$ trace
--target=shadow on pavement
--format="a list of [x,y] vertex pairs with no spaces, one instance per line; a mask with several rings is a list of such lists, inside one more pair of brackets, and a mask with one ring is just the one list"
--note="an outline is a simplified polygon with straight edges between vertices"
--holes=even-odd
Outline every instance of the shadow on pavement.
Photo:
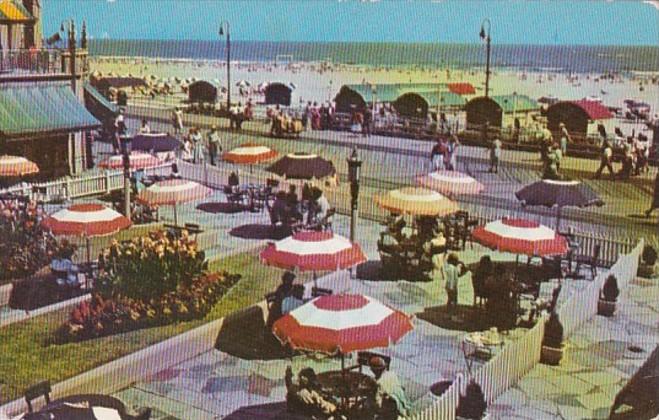
[[421,319],[441,328],[449,330],[456,330],[468,332],[481,331],[488,330],[492,325],[485,312],[471,306],[463,305],[458,305],[453,314],[450,314],[446,305],[441,306],[427,307],[424,311],[416,314],[417,318]]
[[197,209],[205,212],[212,213],[220,213],[229,214],[238,213],[244,211],[243,206],[234,203],[214,202],[208,202],[206,203],[202,203],[197,206]]
[[226,420],[251,420],[255,419],[270,420],[306,420],[311,419],[311,417],[297,414],[287,411],[287,406],[286,402],[279,402],[277,403],[269,403],[243,407],[223,418]]
[[215,347],[216,349],[242,359],[247,360],[271,360],[284,359],[290,356],[286,350],[274,336],[268,328],[267,330],[264,319],[262,307],[255,306],[231,315],[226,318],[216,340]]
[[239,226],[230,230],[229,234],[232,236],[244,239],[265,240],[277,240],[285,238],[285,231],[274,229],[272,225],[258,224],[248,224],[246,225]]
[[399,280],[393,277],[383,270],[381,261],[377,260],[378,261],[370,260],[372,261],[367,261],[357,266],[356,275],[357,279],[361,280],[374,281],[395,281]]

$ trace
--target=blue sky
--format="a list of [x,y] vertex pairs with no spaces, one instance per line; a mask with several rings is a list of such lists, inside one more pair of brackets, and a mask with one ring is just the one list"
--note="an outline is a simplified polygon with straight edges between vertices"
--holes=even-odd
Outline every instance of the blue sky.
[[659,45],[659,1],[597,0],[383,0],[377,1],[335,0],[42,0],[44,8],[44,33],[47,37],[58,29],[61,20],[72,17],[78,21],[87,20],[89,34],[94,38],[131,39],[217,39],[218,23],[223,19],[230,20],[232,39],[270,41],[403,42],[477,43],[481,20],[487,16],[492,22],[492,42],[507,44]]

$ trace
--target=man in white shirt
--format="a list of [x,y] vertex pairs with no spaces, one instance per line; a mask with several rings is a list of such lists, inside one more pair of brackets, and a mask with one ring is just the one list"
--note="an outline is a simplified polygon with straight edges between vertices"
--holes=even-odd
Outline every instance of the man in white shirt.
[[408,415],[411,404],[396,374],[386,369],[386,365],[384,359],[375,355],[369,361],[369,366],[375,378],[377,385],[377,389],[375,399],[376,406],[378,410],[378,419],[396,419],[400,417],[404,417]]

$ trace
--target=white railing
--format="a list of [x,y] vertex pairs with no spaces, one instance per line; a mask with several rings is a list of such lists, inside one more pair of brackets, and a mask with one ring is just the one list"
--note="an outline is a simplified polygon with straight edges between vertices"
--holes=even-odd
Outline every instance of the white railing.
[[[539,362],[546,316],[541,316],[535,326],[518,339],[506,345],[500,353],[496,355],[473,374],[473,379],[481,386],[487,403],[491,404],[501,395],[513,386]],[[642,239],[629,254],[620,256],[608,272],[600,274],[587,288],[574,294],[558,308],[557,312],[564,328],[564,337],[568,336],[584,323],[597,314],[597,303],[600,291],[606,278],[612,273],[618,280],[618,286],[622,291],[628,286],[629,282],[635,278],[639,259],[645,243]],[[469,380],[459,373],[451,386],[432,406],[413,417],[423,420],[438,419],[454,420],[460,393],[464,393]]]
[[[95,174],[88,174],[75,178],[66,178],[58,180],[41,183],[26,184],[14,186],[0,191],[0,193],[16,193],[37,201],[49,202],[59,200],[68,200],[76,198],[107,193],[123,188],[123,172],[118,170],[100,172]],[[144,169],[146,175],[168,175],[171,171],[171,163],[166,163],[161,165]]]
[[644,242],[642,239],[629,254],[621,255],[608,272],[601,272],[592,283],[591,283],[583,290],[571,296],[558,308],[557,312],[564,329],[564,335],[567,337],[584,323],[597,314],[597,308],[600,292],[608,275],[614,275],[617,279],[618,286],[621,291],[627,288],[630,281],[634,279],[637,272],[640,255],[644,246]]

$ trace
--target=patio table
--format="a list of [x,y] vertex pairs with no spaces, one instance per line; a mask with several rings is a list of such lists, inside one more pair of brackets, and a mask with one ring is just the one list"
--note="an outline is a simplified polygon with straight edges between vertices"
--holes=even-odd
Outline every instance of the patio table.
[[348,416],[348,418],[364,418],[365,411],[371,408],[366,400],[374,398],[377,388],[377,384],[374,378],[360,372],[354,371],[343,371],[340,370],[318,373],[317,378],[325,393],[339,402],[339,410]]

